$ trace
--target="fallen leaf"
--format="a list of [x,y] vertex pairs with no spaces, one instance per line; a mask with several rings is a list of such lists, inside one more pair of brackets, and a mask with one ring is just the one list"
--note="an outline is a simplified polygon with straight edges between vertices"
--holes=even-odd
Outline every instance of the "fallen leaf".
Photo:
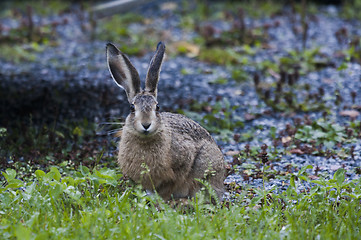
[[225,153],[225,155],[230,156],[234,156],[239,154],[241,152],[239,151],[229,151]]
[[308,179],[315,180],[319,179],[319,177],[315,175],[309,175],[308,177],[310,178]]
[[271,69],[268,70],[268,71],[270,75],[277,79],[280,79],[280,74],[279,74],[273,70]]
[[322,79],[322,82],[328,84],[332,84],[336,81],[334,80],[329,78],[326,78]]
[[281,141],[282,139],[282,143],[287,143],[291,141],[292,139],[292,137],[288,136],[284,137],[282,137]]
[[207,112],[209,113],[213,111],[211,110],[214,109],[210,106],[205,106],[203,109]]
[[237,95],[244,95],[243,91],[238,89],[234,91],[234,94]]
[[289,184],[289,183],[282,181],[282,186],[288,186]]
[[297,149],[292,149],[291,148],[290,153],[295,154],[296,154],[300,155],[305,153],[301,150],[296,148]]
[[330,170],[335,171],[342,167],[341,165],[331,165]]
[[176,3],[172,2],[166,2],[162,4],[161,5],[161,10],[166,11],[164,10],[173,11],[177,9],[177,7],[178,7]]
[[278,48],[274,45],[266,43],[263,43],[262,46],[263,49],[276,49]]
[[180,41],[175,43],[174,44],[174,45],[178,51],[183,52],[185,52],[188,57],[196,57],[198,56],[200,51],[200,47],[197,45],[184,41]]
[[116,137],[121,137],[122,135],[122,130],[120,130],[113,135]]
[[245,113],[244,118],[246,121],[254,120],[256,118],[255,115],[247,113]]
[[343,110],[345,111],[341,111],[339,114],[342,116],[350,117],[351,118],[355,118],[359,116],[360,114],[358,111],[354,110]]

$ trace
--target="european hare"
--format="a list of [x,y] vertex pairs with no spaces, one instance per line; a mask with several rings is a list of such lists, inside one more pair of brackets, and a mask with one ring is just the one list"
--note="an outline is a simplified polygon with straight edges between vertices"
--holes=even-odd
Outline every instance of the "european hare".
[[223,184],[225,172],[224,161],[222,153],[209,133],[197,123],[183,115],[166,112],[160,112],[157,100],[157,87],[165,50],[165,46],[161,41],[157,47],[156,53],[151,60],[146,77],[144,90],[142,90],[138,72],[127,57],[111,43],[106,44],[107,60],[110,73],[117,85],[125,89],[130,106],[131,112],[127,117],[122,132],[119,148],[118,162],[124,174],[136,182],[141,183],[144,189],[157,192],[165,200],[193,197],[202,185],[197,179],[207,180],[221,200],[223,192]]

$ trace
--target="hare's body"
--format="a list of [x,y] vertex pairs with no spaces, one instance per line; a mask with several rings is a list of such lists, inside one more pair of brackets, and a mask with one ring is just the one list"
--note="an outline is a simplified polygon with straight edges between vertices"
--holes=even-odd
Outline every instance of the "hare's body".
[[[192,197],[200,189],[201,185],[196,179],[202,179],[206,178],[217,193],[218,197],[222,197],[223,189],[224,169],[223,155],[209,133],[197,123],[181,115],[164,112],[159,114],[162,127],[155,133],[151,136],[141,136],[134,134],[134,130],[127,127],[127,122],[123,129],[122,136],[119,147],[119,153],[118,160],[123,172],[135,181],[140,182],[145,189],[150,190],[155,189],[164,199]],[[131,115],[126,121],[131,121]]]
[[225,170],[223,157],[222,153],[209,133],[197,123],[183,115],[164,112],[160,114],[157,99],[157,87],[161,65],[163,60],[165,49],[164,44],[158,43],[157,51],[150,63],[145,84],[145,89],[141,91],[139,75],[127,57],[123,54],[112,44],[107,44],[107,59],[110,72],[116,83],[125,89],[131,107],[131,111],[126,120],[122,133],[119,149],[118,161],[123,173],[143,186],[146,190],[155,191],[166,200],[173,198],[180,198],[193,197],[197,191],[201,188],[202,184],[199,180],[207,180],[221,199],[223,192],[223,183]]

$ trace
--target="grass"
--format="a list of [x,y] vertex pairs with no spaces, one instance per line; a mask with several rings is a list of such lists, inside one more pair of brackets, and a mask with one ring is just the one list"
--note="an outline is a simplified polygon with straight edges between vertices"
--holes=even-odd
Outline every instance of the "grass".
[[[140,15],[133,13],[128,13],[126,14],[122,14],[116,15],[100,20],[95,29],[95,38],[109,42],[113,42],[119,45],[121,51],[129,55],[142,55],[156,46],[157,42],[159,38],[160,33],[151,27],[152,19],[146,19]],[[135,32],[129,27],[133,24],[137,24],[142,25],[144,29],[140,32]]]
[[[87,121],[50,126],[20,125],[12,128],[0,126],[0,239],[214,239],[360,239],[361,213],[361,180],[348,180],[344,169],[340,168],[332,177],[323,172],[309,177],[312,166],[306,166],[298,170],[296,166],[290,164],[290,170],[277,171],[271,167],[272,163],[289,154],[329,156],[355,160],[353,143],[360,138],[360,122],[350,122],[345,126],[323,119],[314,120],[304,119],[280,132],[275,128],[269,129],[274,146],[249,147],[235,155],[230,169],[244,178],[242,185],[233,182],[225,185],[230,198],[218,205],[207,204],[207,199],[202,192],[189,202],[175,201],[166,204],[156,195],[148,195],[124,177],[116,165],[116,143],[95,135],[95,126]],[[282,10],[284,5],[270,0],[261,5],[255,1],[245,1],[234,6],[232,1],[226,3],[227,8],[220,10],[200,0],[192,12],[186,10],[193,7],[186,0],[182,3],[185,10],[179,25],[185,30],[193,30],[198,35],[191,41],[176,45],[177,52],[195,57],[202,61],[226,66],[230,71],[232,78],[238,82],[249,81],[249,73],[241,67],[249,65],[255,67],[258,75],[254,77],[257,94],[273,111],[296,112],[331,111],[322,98],[324,89],[314,89],[309,85],[296,81],[303,75],[331,65],[331,61],[318,48],[288,51],[282,58],[255,63],[249,58],[268,43],[268,28],[278,28],[277,22],[270,21],[270,25],[244,25],[245,16],[271,18]],[[153,49],[162,31],[154,27],[153,21],[136,14],[114,15],[99,22],[95,27],[94,37],[99,40],[116,42],[126,54],[142,55],[149,49]],[[225,99],[218,98],[203,102],[192,102],[183,113],[198,121],[209,131],[225,141],[248,142],[256,137],[257,126],[241,132],[246,120],[237,115],[237,106]],[[4,53],[14,53],[13,62],[36,61],[36,53],[44,51],[47,45],[56,43],[51,26],[37,26],[40,38],[28,31],[29,23],[12,32],[11,38],[29,47],[14,46],[10,49],[8,43],[0,45]],[[285,181],[288,190],[282,191],[276,187],[269,189],[263,187],[255,188],[246,184],[251,179],[262,179],[264,183],[274,178]],[[360,61],[360,39],[356,38],[344,52],[346,61]],[[60,1],[55,1],[52,12],[38,12],[38,6],[33,6],[34,13],[43,16],[67,10],[69,3],[62,5]],[[207,19],[226,22],[235,27],[228,30],[218,29],[207,23]],[[131,30],[137,24],[141,26],[147,38]],[[227,84],[229,78],[219,78],[210,84]],[[26,5],[18,17],[19,21],[26,17]],[[261,81],[271,76],[273,81]],[[360,174],[360,168],[355,168],[355,174]],[[297,97],[301,91],[303,98]],[[188,74],[185,68],[182,74]]]
[[361,8],[361,1],[359,0],[343,0],[342,3],[341,13],[340,14],[343,18],[352,20],[355,19],[360,19],[360,15],[359,12]]
[[[92,168],[97,164],[115,167],[115,161],[108,161],[113,153],[110,149],[115,148],[115,143],[100,136],[96,137],[97,126],[95,123],[91,123],[84,119],[83,121],[69,122],[64,122],[60,124],[49,124],[37,125],[31,121],[17,122],[13,126],[6,128],[0,127],[0,171],[8,167],[12,167],[18,171],[24,173],[19,177],[23,178],[29,175],[28,170],[44,168],[44,166],[59,165],[65,165],[69,168],[73,168],[81,164]],[[107,149],[107,153],[104,153],[105,149]]]
[[[264,189],[245,189],[230,202],[227,201],[218,206],[206,204],[201,193],[186,205],[175,207],[164,203],[156,196],[147,196],[138,187],[130,187],[119,172],[106,168],[95,167],[92,171],[82,165],[79,168],[71,172],[64,172],[62,168],[51,167],[49,171],[36,170],[32,175],[34,180],[21,180],[16,177],[16,170],[8,169],[1,174],[6,178],[1,181],[0,194],[0,235],[2,239],[138,239],[283,239],[287,238],[298,239],[359,239],[361,222],[360,200],[361,196],[360,181],[345,182],[345,170],[340,168],[330,180],[311,181],[307,178],[306,167],[293,176],[288,190],[278,195]],[[301,181],[313,182],[314,187],[305,192],[296,191],[302,185]]]
[[[231,197],[219,205],[208,204],[202,192],[194,199],[187,202],[164,203],[157,195],[147,195],[139,187],[132,184],[124,177],[115,165],[115,157],[105,157],[98,151],[90,152],[91,158],[84,152],[101,148],[102,144],[96,143],[88,148],[88,137],[94,133],[93,127],[88,122],[80,122],[76,124],[71,124],[65,129],[54,132],[49,128],[44,129],[31,127],[24,134],[25,140],[19,145],[10,129],[0,128],[0,148],[6,150],[7,143],[18,146],[23,146],[24,157],[14,155],[15,163],[2,170],[0,177],[0,239],[7,239],[157,239],[316,239],[359,239],[361,218],[360,206],[361,194],[361,179],[350,181],[345,178],[345,169],[340,169],[332,176],[321,176],[316,180],[311,180],[307,173],[312,166],[306,166],[297,172],[288,171],[284,178],[290,180],[287,191],[280,192],[277,188],[255,188],[244,183],[240,185],[235,182],[225,185]],[[253,148],[243,154],[243,158],[250,158],[261,164],[247,170],[248,175],[268,181],[274,173],[264,161],[272,161],[275,156],[266,146],[261,151],[257,148]],[[215,110],[219,104],[229,112],[231,108],[225,101],[220,101],[215,105],[193,104],[192,111],[199,111],[210,107]],[[314,131],[331,128],[336,129],[334,125],[325,125],[318,122],[311,126]],[[46,151],[42,148],[50,141],[58,141],[61,147]],[[30,160],[31,152],[27,155],[25,149],[39,149],[38,157]],[[81,151],[73,146],[83,146]],[[54,155],[55,152],[62,152],[62,155]],[[359,129],[357,125],[349,127]],[[300,131],[306,127],[299,126]],[[274,137],[278,136],[275,129]]]
[[[10,17],[14,15],[14,11],[26,11],[28,7],[32,8],[35,13],[40,15],[41,16],[45,16],[57,14],[69,10],[71,6],[71,1],[69,1],[53,0],[48,2],[43,0],[39,1],[32,0],[28,1],[16,0],[10,1],[12,2],[2,1],[0,4],[1,7],[0,14],[1,17]],[[46,8],[44,8],[44,3],[48,4]]]
[[41,19],[46,15],[58,15],[70,9],[70,2],[57,0],[49,2],[46,8],[44,8],[44,1],[16,1],[0,3],[0,16],[4,18],[9,18],[16,22],[15,26],[4,24],[0,26],[0,52],[2,52],[1,58],[7,61],[16,63],[37,61],[37,53],[45,51],[46,47],[58,45],[57,39],[56,26],[64,23],[62,23],[54,20],[46,24],[42,23],[44,21],[37,21],[34,19]]

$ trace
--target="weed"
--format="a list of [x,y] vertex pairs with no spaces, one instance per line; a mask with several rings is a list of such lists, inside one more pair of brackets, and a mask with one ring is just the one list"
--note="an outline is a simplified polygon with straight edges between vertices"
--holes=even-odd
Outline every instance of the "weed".
[[[222,208],[204,202],[204,195],[199,194],[185,205],[172,206],[164,203],[155,195],[146,195],[138,188],[128,186],[119,172],[105,168],[96,168],[92,170],[81,166],[72,173],[64,173],[52,166],[48,172],[37,170],[32,173],[35,179],[31,181],[19,180],[16,170],[8,169],[1,173],[5,178],[0,187],[0,233],[2,239],[25,238],[128,238],[165,238],[178,239],[182,238],[197,239],[201,236],[207,238],[237,238],[240,234],[246,238],[253,238],[256,232],[259,238],[272,239],[288,236],[294,238],[329,238],[336,235],[345,238],[354,239],[358,238],[361,213],[359,202],[361,195],[360,180],[346,182],[344,169],[338,170],[331,179],[309,180],[306,170],[311,166],[303,167],[300,172],[294,174],[292,183],[285,192],[275,194],[276,189],[267,190],[247,188],[242,190],[232,202],[224,202]],[[312,188],[302,191],[302,182],[314,184]]]
[[12,61],[16,63],[23,61],[32,61],[36,60],[36,53],[44,51],[46,46],[51,45],[57,45],[57,38],[56,27],[60,25],[67,24],[67,20],[55,20],[45,24],[41,23],[44,21],[34,21],[35,17],[41,18],[41,15],[48,15],[55,12],[58,14],[69,7],[68,3],[57,1],[53,1],[45,8],[37,2],[31,5],[25,4],[21,1],[17,1],[16,5],[19,6],[11,11],[2,13],[5,15],[10,15],[10,16],[16,24],[13,26],[0,25],[0,50],[3,54],[0,56],[8,61]]
[[210,48],[208,49],[201,49],[199,55],[199,60],[203,61],[220,65],[225,65],[230,66],[239,64],[243,64],[247,63],[247,58],[246,58],[240,54],[229,48],[224,49],[220,48]]
[[279,59],[280,67],[282,70],[289,74],[290,73],[297,69],[301,75],[329,66],[333,66],[333,63],[325,56],[319,51],[319,48],[312,49],[307,49],[302,51],[292,50],[288,52],[288,56],[283,57]]
[[353,140],[347,138],[345,127],[340,126],[340,125],[335,123],[325,122],[321,119],[313,122],[312,125],[305,125],[299,128],[298,129],[294,137],[299,140],[306,143],[310,143],[310,141],[316,141],[316,145],[322,144],[329,149],[333,148],[337,143],[345,142],[349,142]]
[[65,0],[67,1],[55,0],[46,3],[46,7],[44,7],[44,2],[42,1],[31,1],[13,0],[15,1],[11,1],[11,3],[7,2],[1,2],[0,7],[1,5],[2,9],[0,12],[0,16],[5,17],[10,17],[14,15],[15,14],[19,14],[19,12],[25,12],[29,6],[33,9],[34,13],[40,16],[44,16],[55,15],[65,12],[69,9],[71,5],[71,1]]
[[352,155],[352,151],[341,148],[342,146],[354,143],[359,136],[359,127],[358,123],[351,122],[350,125],[342,126],[336,123],[331,122],[324,119],[320,119],[313,121],[306,117],[303,121],[300,119],[295,119],[295,126],[287,125],[285,129],[279,132],[279,137],[276,137],[275,142],[276,147],[281,141],[285,147],[289,147],[291,148],[290,152],[296,154],[307,154],[324,156],[329,157],[332,155],[336,155],[341,158],[346,158]]
[[[143,55],[145,51],[153,48],[159,38],[158,32],[153,29],[149,26],[147,26],[145,18],[140,15],[133,13],[126,13],[128,14],[117,15],[101,20],[96,26],[94,30],[96,39],[117,43],[120,47],[121,51],[129,55]],[[137,33],[130,29],[131,24],[140,24],[145,26],[145,32]]]
[[243,120],[238,116],[234,114],[234,113],[238,106],[231,106],[230,102],[226,99],[216,101],[214,105],[211,105],[207,102],[200,103],[194,102],[190,107],[190,111],[180,111],[180,112],[193,119],[197,121],[210,132],[220,135],[223,140],[228,141],[233,135],[233,130],[236,128],[243,127]]
[[[316,91],[311,89],[310,84],[299,84],[299,77],[311,71],[314,71],[319,68],[327,66],[327,60],[315,60],[319,53],[318,49],[313,50],[307,50],[300,54],[296,51],[289,51],[290,56],[279,58],[279,65],[267,61],[264,63],[259,65],[259,71],[263,74],[255,73],[253,79],[257,94],[263,101],[275,111],[290,112],[296,111],[309,112],[324,110],[322,111],[328,111],[329,107],[327,105],[323,97],[325,91],[321,88]],[[266,76],[271,73],[271,78],[277,80],[271,83],[261,83],[261,75]]]
[[[0,138],[0,157],[1,169],[14,165],[20,168],[26,168],[30,166],[33,168],[41,168],[44,166],[61,164],[65,161],[70,162],[76,166],[80,164],[91,166],[95,164],[100,164],[100,159],[94,159],[94,156],[103,152],[102,148],[109,142],[102,139],[94,139],[96,125],[85,120],[83,121],[65,124],[56,127],[52,126],[36,126],[31,123],[26,126],[20,123],[8,129]],[[108,162],[109,156],[105,155],[101,158],[101,162],[115,166],[115,160]]]
[[341,16],[347,19],[360,19],[360,14],[359,14],[361,10],[361,1],[359,0],[350,0],[346,1],[342,1]]

